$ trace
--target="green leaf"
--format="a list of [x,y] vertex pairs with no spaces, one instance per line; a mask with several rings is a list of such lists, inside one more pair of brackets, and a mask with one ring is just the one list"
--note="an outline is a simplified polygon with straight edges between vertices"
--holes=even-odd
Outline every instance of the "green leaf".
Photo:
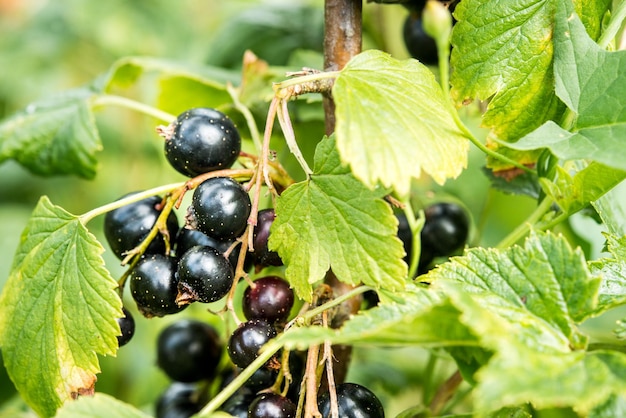
[[451,77],[453,99],[459,104],[466,103],[474,99],[489,100],[488,108],[483,119],[483,125],[491,129],[494,135],[505,142],[512,142],[532,131],[544,122],[557,116],[563,109],[554,93],[552,29],[555,6],[554,0],[528,0],[504,1],[465,0],[455,8],[455,16],[458,21],[453,30],[451,64],[454,70]]
[[380,51],[370,50],[355,56],[345,67],[335,81],[332,94],[336,104],[336,128],[337,146],[343,162],[349,164],[355,176],[372,189],[380,182],[384,187],[392,187],[402,196],[408,194],[412,177],[418,178],[423,170],[439,183],[459,175],[466,166],[469,143],[462,131],[458,128],[456,112],[442,92],[431,71],[416,60],[399,61]]
[[626,416],[626,399],[622,396],[611,396],[608,401],[596,408],[589,414],[588,418],[604,418],[621,417]]
[[490,319],[476,319],[475,332],[486,341],[493,342],[487,346],[495,349],[502,336],[502,332],[513,333],[519,342],[544,351],[562,351],[574,347],[584,346],[586,339],[575,326],[591,315],[595,309],[600,279],[591,276],[581,250],[571,248],[565,238],[548,233],[533,232],[526,241],[524,247],[515,246],[503,251],[483,248],[469,249],[464,257],[456,257],[421,278],[425,281],[431,281],[435,289],[442,287],[443,292],[451,297],[455,306],[467,316],[467,308],[481,307],[480,315]]
[[54,418],[150,418],[150,416],[130,405],[122,402],[109,395],[97,393],[93,396],[89,396],[81,397],[74,402],[69,402],[59,409]]
[[626,236],[619,238],[611,234],[605,234],[607,241],[607,248],[613,257],[600,259],[589,263],[590,271],[595,275],[600,276],[602,280],[598,296],[598,305],[596,311],[596,315],[615,307],[626,303]]
[[402,245],[396,235],[397,221],[390,206],[382,198],[387,193],[383,188],[369,190],[350,173],[348,168],[341,165],[333,138],[321,141],[315,153],[314,174],[307,180],[290,186],[276,201],[276,219],[273,225],[269,244],[271,249],[278,251],[286,266],[286,277],[300,298],[311,301],[312,293],[311,284],[323,278],[330,268],[340,281],[351,284],[363,283],[378,288],[399,290],[403,287],[407,274],[407,266],[402,260],[404,253]]
[[626,178],[626,171],[615,169],[596,162],[592,162],[572,176],[564,167],[556,166],[556,177],[554,181],[550,181],[544,177],[541,180],[543,188],[547,195],[553,198],[565,213],[572,214],[582,209],[598,199]]
[[626,51],[610,52],[603,50],[589,37],[569,1],[559,0],[556,17],[555,38],[555,58],[556,90],[557,94],[577,116],[573,133],[561,128],[553,122],[548,122],[516,143],[508,146],[523,150],[547,148],[558,157],[565,160],[578,159],[590,159],[621,170],[626,170],[626,162],[621,156],[623,138],[626,136],[626,73]]
[[477,345],[477,339],[466,326],[459,323],[459,311],[446,302],[446,298],[431,290],[407,284],[406,288],[391,301],[381,302],[378,306],[353,316],[338,330],[319,327],[301,328],[285,334],[281,339],[289,348],[303,349],[311,345],[329,341],[333,344],[398,346],[407,345],[418,345],[424,347],[445,347],[469,345]]
[[62,95],[32,103],[20,112],[0,123],[0,162],[10,159],[14,159],[33,173],[43,175],[71,174],[90,179],[95,176],[97,165],[95,154],[102,149],[102,146],[89,101],[98,93],[88,87],[69,91]]
[[19,392],[29,405],[40,415],[52,416],[60,405],[80,394],[92,392],[99,368],[97,354],[115,356],[119,331],[116,319],[122,316],[121,307],[122,303],[115,289],[118,285],[105,268],[101,255],[104,250],[100,243],[87,230],[79,218],[52,204],[47,197],[42,196],[24,231],[14,258],[9,278],[0,297],[0,339],[6,369]]
[[569,108],[577,113],[576,128],[599,127],[603,125],[612,125],[626,122],[626,72],[626,51],[609,52],[599,47],[589,36],[569,0],[558,0],[554,37],[555,51],[555,59],[554,66],[557,94]]
[[560,127],[556,123],[549,121],[533,132],[527,135],[514,144],[508,145],[512,148],[520,150],[527,150],[543,148],[548,148],[554,155],[563,160],[588,159],[622,170],[626,170],[626,161],[621,155],[619,151],[626,133],[626,123],[599,126],[581,129],[574,132],[570,132]]
[[618,236],[626,235],[626,199],[623,198],[626,196],[626,182],[622,182],[592,204],[600,217],[603,223],[607,228],[608,232]]
[[[558,353],[545,353],[529,348],[512,346],[495,355],[487,366],[479,372],[477,378],[479,382],[474,393],[476,408],[486,410],[496,407],[529,402],[539,408],[571,406],[582,416],[586,416],[592,409],[603,404],[614,394],[624,393],[626,389],[626,355],[618,352],[596,351],[588,353],[581,351]],[[514,378],[502,378],[509,375]]]
[[585,27],[587,32],[592,39],[598,39],[601,33],[603,19],[612,0],[575,0],[574,2],[577,14],[581,19]]

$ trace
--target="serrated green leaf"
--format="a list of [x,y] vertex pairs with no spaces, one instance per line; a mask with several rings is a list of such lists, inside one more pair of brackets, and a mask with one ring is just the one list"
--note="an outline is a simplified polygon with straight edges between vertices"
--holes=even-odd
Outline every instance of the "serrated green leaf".
[[276,216],[269,242],[270,248],[278,252],[287,266],[286,277],[300,298],[311,301],[312,293],[311,284],[323,278],[330,268],[340,281],[351,284],[363,283],[378,288],[399,290],[403,287],[407,274],[407,266],[402,260],[404,252],[400,240],[396,237],[397,221],[391,208],[382,198],[387,192],[381,188],[370,190],[357,180],[341,163],[332,138],[327,138],[318,145],[315,156],[314,173],[308,180],[293,185],[286,189],[276,202]]
[[572,175],[564,168],[559,166],[556,167],[556,177],[553,182],[545,178],[541,179],[543,188],[547,195],[553,198],[565,213],[572,214],[582,209],[598,199],[626,178],[626,171],[612,168],[596,162],[592,162]]
[[605,234],[607,241],[607,248],[614,257],[601,259],[589,263],[589,267],[592,274],[600,276],[602,280],[598,296],[598,305],[596,311],[596,315],[615,307],[626,303],[626,237],[618,238],[611,234]]
[[33,173],[43,175],[71,174],[90,179],[95,176],[97,164],[95,154],[102,149],[102,146],[89,101],[98,93],[88,87],[69,91],[62,95],[32,103],[20,112],[0,123],[0,162],[10,159],[14,159]]
[[285,334],[280,339],[290,348],[303,349],[311,345],[329,341],[334,344],[398,346],[409,345],[417,345],[425,347],[475,346],[479,340],[464,326],[458,321],[460,312],[446,302],[446,298],[430,290],[407,284],[406,288],[391,301],[381,302],[378,306],[353,316],[338,330],[319,327],[301,328]]
[[560,114],[562,107],[554,93],[553,54],[552,35],[555,0],[530,0],[502,1],[464,0],[455,8],[455,16],[458,21],[453,30],[451,64],[453,71],[451,78],[452,95],[458,105],[476,98],[483,100],[491,99],[483,119],[483,125],[491,129],[494,135],[503,141],[512,142],[532,131],[546,121]]
[[576,112],[578,116],[575,127],[579,129],[626,122],[626,51],[609,52],[599,47],[589,36],[569,0],[558,0],[554,34],[555,56],[554,66],[557,94],[570,109]]
[[622,182],[592,204],[608,231],[613,234],[619,236],[626,235],[626,199],[624,198],[626,195],[626,182]]
[[555,39],[555,55],[556,93],[577,116],[573,131],[569,132],[552,122],[547,122],[536,130],[510,146],[516,149],[529,149],[548,148],[558,157],[565,160],[578,159],[593,160],[621,170],[626,170],[626,162],[621,158],[622,140],[626,135],[626,69],[626,51],[610,52],[601,49],[587,34],[585,29],[569,1],[559,0],[556,16]]
[[122,316],[121,307],[122,303],[115,289],[118,285],[105,268],[101,255],[104,250],[100,243],[86,229],[79,218],[52,204],[47,197],[42,196],[24,231],[14,259],[9,278],[0,297],[0,337],[4,362],[9,375],[25,401],[42,416],[53,416],[59,406],[77,395],[92,391],[99,368],[97,354],[112,355],[116,354],[119,328],[115,319]]
[[[557,353],[543,353],[526,347],[512,346],[495,355],[487,366],[478,372],[477,378],[479,382],[474,393],[476,408],[484,410],[496,407],[529,402],[539,408],[571,406],[582,416],[586,416],[591,410],[607,401],[611,395],[626,393],[626,355],[618,352],[596,351],[588,353],[580,351]],[[515,378],[503,379],[503,376],[511,376]]]
[[130,405],[120,401],[109,395],[101,393],[97,393],[93,396],[80,397],[77,401],[67,403],[61,408],[58,411],[54,418],[150,418],[150,416]]
[[455,306],[468,316],[467,309],[479,306],[483,319],[476,319],[477,327],[484,326],[488,328],[475,330],[485,341],[490,340],[495,344],[487,347],[497,348],[501,332],[498,328],[508,333],[514,333],[519,341],[543,351],[550,350],[562,351],[574,347],[583,347],[587,340],[578,330],[576,325],[591,315],[595,309],[600,279],[591,276],[581,250],[571,248],[565,238],[548,233],[533,232],[526,241],[524,247],[516,246],[503,250],[478,248],[468,250],[465,256],[453,258],[450,263],[446,263],[422,277],[451,297]]
[[345,67],[335,81],[332,94],[336,104],[336,128],[337,146],[343,162],[349,164],[355,176],[372,189],[379,183],[386,187],[393,187],[401,196],[408,193],[412,177],[419,178],[423,170],[439,183],[459,175],[466,166],[469,142],[457,125],[453,108],[437,83],[431,71],[416,60],[399,61],[380,51],[370,50],[355,56]]

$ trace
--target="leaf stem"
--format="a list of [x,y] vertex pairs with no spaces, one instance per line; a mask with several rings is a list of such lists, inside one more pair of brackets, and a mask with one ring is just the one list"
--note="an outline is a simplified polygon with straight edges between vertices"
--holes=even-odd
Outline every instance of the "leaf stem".
[[410,228],[412,240],[411,254],[409,254],[409,265],[408,276],[409,280],[415,277],[419,266],[419,261],[421,254],[421,241],[420,234],[424,224],[425,219],[422,211],[421,210],[417,219],[415,215],[414,211],[411,205],[410,199],[407,198],[402,200],[403,206],[403,210]]
[[233,101],[235,107],[244,117],[248,126],[249,131],[254,144],[256,149],[260,153],[262,147],[262,143],[260,137],[257,125],[254,117],[248,107],[247,107],[240,101],[237,89],[229,82],[226,86],[227,91],[231,97]]
[[626,19],[626,1],[621,1],[617,3],[617,6],[612,11],[610,21],[606,28],[603,32],[598,40],[598,44],[601,48],[606,49],[609,44],[615,37],[622,26],[624,19]]
[[278,96],[282,97],[280,94],[281,91],[295,86],[300,85],[311,83],[315,83],[324,80],[333,79],[337,78],[341,71],[324,71],[297,77],[285,80],[281,82],[274,83],[274,89]]
[[548,211],[553,203],[553,199],[547,196],[535,209],[528,218],[501,241],[496,247],[502,249],[507,248],[513,245],[524,236],[528,233],[532,225],[536,224]]
[[254,373],[257,370],[265,364],[282,346],[281,344],[275,341],[269,341],[262,349],[258,357],[247,367],[243,370],[223,389],[194,417],[198,418],[211,416],[209,415],[214,412],[231,396],[242,386],[247,382]]
[[139,201],[152,196],[171,192],[185,185],[185,182],[180,182],[161,186],[140,192],[91,210],[80,216],[79,219],[83,224],[86,224],[94,218],[98,216],[132,203]]
[[289,149],[296,159],[305,173],[307,177],[310,177],[313,172],[308,165],[298,146],[293,128],[289,116],[287,100],[281,99],[277,114],[279,122]]
[[156,108],[128,98],[116,95],[105,94],[96,97],[91,104],[94,106],[105,106],[110,105],[128,108],[163,121],[169,124],[176,119],[176,116]]

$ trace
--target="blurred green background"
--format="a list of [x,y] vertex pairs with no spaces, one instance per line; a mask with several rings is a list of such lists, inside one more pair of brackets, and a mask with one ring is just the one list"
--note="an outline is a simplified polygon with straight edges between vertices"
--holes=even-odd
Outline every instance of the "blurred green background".
[[[154,0],[92,2],[79,0],[0,0],[0,119],[5,118],[35,100],[90,82],[103,73],[119,58],[131,55],[161,57],[199,66],[207,64],[238,71],[244,50],[250,49],[271,64],[297,69],[303,65],[320,67],[323,23],[322,1],[182,0],[178,1]],[[154,120],[128,110],[105,108],[97,112],[97,121],[104,147],[97,176],[92,182],[70,177],[43,178],[33,175],[11,160],[0,165],[0,288],[6,280],[21,232],[40,196],[48,195],[52,202],[77,215],[112,201],[128,192],[183,180],[165,161]],[[494,245],[523,220],[534,208],[534,200],[523,196],[513,197],[491,190],[482,169],[484,158],[480,152],[472,150],[469,169],[459,178],[439,188],[424,180],[416,183],[420,201],[445,198],[457,200],[467,207],[473,219],[472,245]],[[136,313],[137,333],[132,343],[120,350],[116,358],[104,358],[96,389],[113,395],[148,411],[168,381],[155,366],[154,342],[159,330],[176,318],[146,320]],[[351,379],[370,382],[373,390],[380,390],[390,417],[419,401],[416,393],[427,358],[424,351],[394,350],[397,371],[390,371],[375,350],[360,350],[355,356],[370,366],[351,370]],[[402,25],[407,13],[403,6],[364,4],[364,47],[383,49],[400,59],[408,56],[401,39]],[[577,217],[572,230],[564,230],[593,257],[598,257],[602,242],[597,225],[582,217]],[[23,409],[4,370],[0,367],[0,416],[10,416]],[[476,107],[460,111],[468,124],[482,138],[485,134],[478,126],[478,113]],[[106,251],[104,255],[107,266],[115,277],[123,273],[118,260]],[[184,313],[218,323],[218,319],[195,306]],[[96,219],[88,226],[101,242],[105,243],[101,230],[102,219]],[[437,374],[444,378],[451,372],[450,364],[444,362]],[[321,138],[321,122],[314,126]],[[610,329],[610,321],[597,327]],[[127,301],[132,312],[137,313],[133,303]]]

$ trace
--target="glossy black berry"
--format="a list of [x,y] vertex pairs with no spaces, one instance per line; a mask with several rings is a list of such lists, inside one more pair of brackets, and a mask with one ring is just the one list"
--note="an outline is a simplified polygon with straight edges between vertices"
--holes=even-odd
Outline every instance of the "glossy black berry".
[[244,232],[251,209],[250,197],[240,184],[228,177],[217,177],[206,180],[197,187],[194,192],[191,206],[197,229],[218,240],[231,240],[239,236]]
[[405,45],[410,55],[424,64],[429,65],[438,65],[438,58],[437,47],[434,39],[424,32],[421,15],[417,13],[410,13],[405,20],[403,28],[403,37]]
[[297,406],[287,398],[274,393],[263,393],[255,398],[249,406],[248,415],[249,418],[266,418],[270,417],[275,418],[296,418]]
[[178,291],[178,281],[175,276],[176,266],[176,262],[173,258],[159,254],[144,256],[132,270],[129,277],[131,294],[136,303],[139,310],[145,317],[161,317],[165,315],[177,313],[184,309],[186,305],[180,306],[175,302]]
[[294,302],[294,294],[288,283],[281,278],[274,276],[265,276],[254,281],[252,286],[248,287],[244,292],[242,304],[243,313],[247,319],[264,319],[271,323],[285,321],[288,317]]
[[[126,252],[132,250],[144,240],[154,225],[161,212],[158,207],[163,199],[157,196],[153,196],[148,198],[129,204],[109,212],[105,215],[104,222],[104,231],[105,237],[112,251],[118,258],[123,259]],[[145,253],[148,254],[165,253],[165,241],[160,233],[150,244]],[[170,212],[167,219],[167,229],[172,240],[176,235],[179,227],[177,218],[175,212]]]
[[[373,392],[361,385],[353,383],[343,383],[336,386],[337,399],[339,416],[343,418],[384,418],[384,412],[383,407],[380,401]],[[318,403],[318,408],[323,417],[326,418],[331,416],[330,394],[326,392],[320,396]]]
[[218,333],[211,325],[196,320],[186,319],[174,323],[162,330],[157,341],[157,364],[167,375],[170,379],[181,382],[195,382],[200,380],[209,379],[213,377],[219,363],[223,349]]
[[424,210],[425,216],[425,221],[424,226],[421,232],[422,251],[430,252],[434,257],[445,256],[449,256],[463,247],[467,240],[469,231],[469,218],[465,210],[455,203],[443,202],[431,205]]
[[195,385],[189,383],[173,382],[159,397],[156,403],[156,418],[188,418],[201,410],[203,403],[198,400],[197,391]]
[[121,347],[127,344],[131,340],[134,335],[135,331],[135,322],[133,317],[131,313],[124,307],[122,309],[124,316],[120,318],[117,318],[117,322],[120,327],[121,334],[117,336],[118,346]]
[[185,112],[178,116],[171,136],[167,136],[165,142],[165,156],[172,166],[178,171],[186,176],[193,177],[203,173],[231,167],[239,155],[241,148],[241,138],[233,122],[224,114],[214,109],[204,108],[196,108]]
[[253,239],[253,243],[254,249],[253,254],[256,265],[267,266],[280,266],[284,265],[277,252],[269,250],[268,243],[270,232],[270,228],[275,218],[275,210],[270,208],[271,209],[264,209],[258,212],[257,223],[254,230]]
[[210,303],[221,299],[228,293],[232,286],[234,276],[233,269],[228,259],[224,257],[222,253],[212,247],[197,245],[186,251],[179,261],[176,274],[178,279],[178,295],[175,301],[179,304],[187,304],[197,301],[204,303]]
[[269,322],[259,319],[255,319],[242,323],[232,334],[229,339],[228,346],[228,354],[234,364],[241,368],[245,368],[257,358],[259,354],[259,349],[266,343],[277,335],[275,329]]
[[[197,230],[186,228],[181,228],[176,238],[176,248],[175,252],[177,257],[181,257],[191,248],[197,245],[210,246],[223,253],[230,249],[235,242],[235,240],[229,241],[221,241],[211,237]],[[234,270],[237,265],[241,247],[241,245],[236,245],[227,258]],[[246,257],[244,268],[247,271],[251,265],[250,257]]]

